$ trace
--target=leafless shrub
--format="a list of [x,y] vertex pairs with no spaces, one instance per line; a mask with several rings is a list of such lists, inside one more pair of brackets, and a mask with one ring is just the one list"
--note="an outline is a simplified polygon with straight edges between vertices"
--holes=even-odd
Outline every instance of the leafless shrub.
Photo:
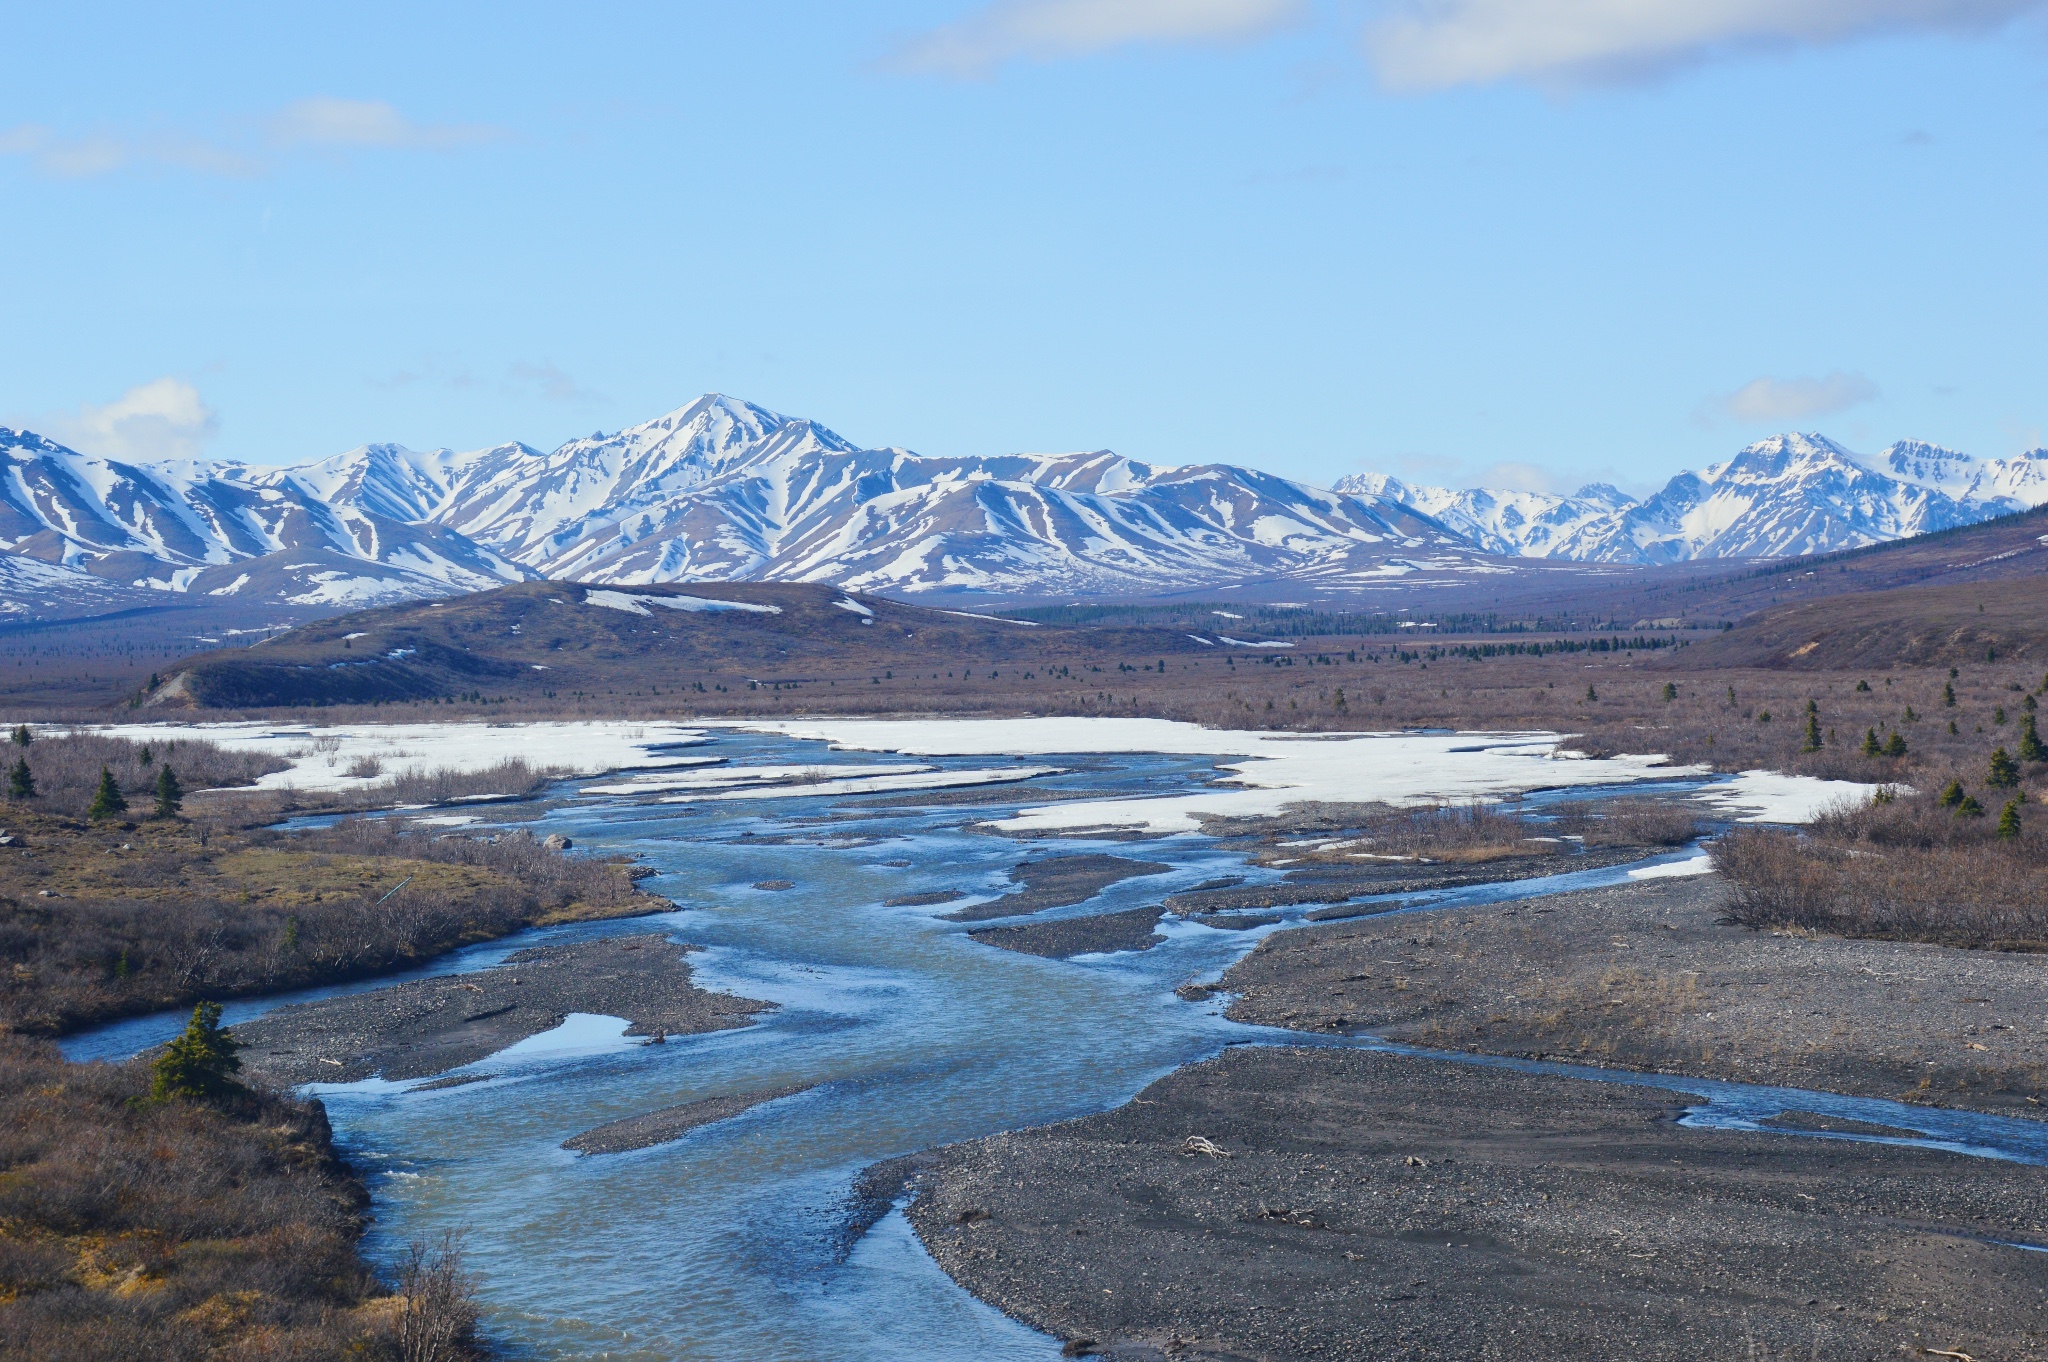
[[402,1362],[456,1362],[476,1355],[475,1335],[478,1313],[474,1279],[463,1269],[462,1236],[454,1231],[445,1231],[435,1240],[413,1240],[399,1266],[399,1293],[403,1303],[399,1321],[399,1349]]
[[163,764],[172,765],[182,786],[188,791],[250,785],[266,773],[285,769],[289,764],[274,756],[234,752],[200,740],[133,741],[80,732],[44,733],[25,749],[9,745],[0,748],[9,766],[17,759],[27,760],[37,791],[35,799],[23,802],[32,809],[75,816],[83,813],[91,801],[104,766],[136,808],[146,808]]
[[1583,838],[1587,845],[1674,846],[1689,842],[1700,834],[1698,812],[1672,801],[1649,798],[1618,798],[1591,805],[1576,800],[1559,811],[1558,828]]
[[365,779],[372,779],[382,775],[384,769],[382,760],[374,756],[365,755],[355,758],[346,769],[346,773],[350,778]]
[[512,758],[492,767],[469,771],[453,767],[405,769],[378,790],[380,795],[402,804],[437,804],[465,798],[529,795],[568,773],[557,768],[537,768],[522,759]]
[[[187,1004],[199,996],[222,997],[360,977],[432,956],[470,940],[506,934],[563,912],[624,912],[645,904],[627,864],[549,850],[523,829],[489,838],[408,833],[378,819],[351,820],[322,830],[206,834],[198,825],[151,825],[132,835],[142,847],[117,857],[91,829],[40,819],[19,824],[35,847],[34,855],[0,862],[0,967],[12,969],[11,987],[0,995],[0,1027],[51,1034],[100,1018]],[[422,873],[422,862],[485,872],[430,889],[405,881]],[[280,899],[277,883],[297,876],[303,891]],[[305,879],[332,873],[322,892],[303,892]],[[37,886],[61,885],[58,898],[41,898]]]
[[1729,915],[1733,921],[1755,927],[1786,927],[1844,935],[1933,942],[1972,947],[2037,949],[2048,945],[2048,872],[2027,847],[1993,840],[1924,844],[1902,841],[1879,847],[1857,847],[1777,830],[1741,829],[1719,840],[1712,848],[1715,865],[1736,888]]

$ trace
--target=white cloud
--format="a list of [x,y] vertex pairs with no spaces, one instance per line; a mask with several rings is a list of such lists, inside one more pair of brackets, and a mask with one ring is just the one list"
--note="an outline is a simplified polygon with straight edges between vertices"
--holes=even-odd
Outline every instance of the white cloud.
[[602,399],[599,395],[581,386],[573,377],[550,362],[539,363],[515,362],[507,370],[508,386],[515,391],[533,392],[548,400],[569,403],[586,403]]
[[1083,56],[1136,44],[1231,43],[1258,37],[1307,14],[1307,0],[997,0],[963,19],[920,34],[903,46],[894,64],[904,69],[962,77],[983,77],[1003,63],[1020,58],[1046,60]]
[[1758,48],[1822,44],[1886,32],[1914,30],[1983,31],[2048,4],[2048,0],[1407,0],[1368,28],[1367,50],[1383,84],[1393,90],[1414,91],[1516,80],[1559,86],[1636,79],[1727,53]]
[[84,404],[75,412],[47,419],[37,424],[50,438],[85,453],[126,460],[143,461],[197,457],[219,423],[194,386],[179,379],[164,377],[132,388],[106,404]]
[[262,162],[239,152],[189,137],[157,133],[124,133],[103,131],[67,137],[42,124],[22,124],[0,130],[0,154],[27,157],[39,172],[56,179],[90,178],[137,166],[181,169],[231,178],[248,178],[262,173]]
[[413,149],[445,149],[502,139],[505,131],[486,125],[421,124],[408,119],[398,108],[384,101],[346,99],[323,96],[299,100],[281,110],[267,122],[272,140],[284,146],[408,148]]
[[1709,424],[1714,415],[1741,423],[1778,423],[1834,414],[1878,397],[1877,388],[1861,374],[1836,373],[1820,378],[1777,379],[1761,377],[1707,404],[1700,414],[1702,424]]
[[0,155],[26,158],[40,174],[59,179],[91,178],[133,169],[172,169],[228,178],[254,178],[268,173],[276,152],[357,149],[450,150],[504,139],[505,129],[480,124],[425,124],[412,121],[390,103],[319,97],[298,100],[259,122],[272,154],[264,154],[252,128],[238,139],[251,146],[159,129],[104,129],[69,135],[40,124],[26,123],[0,129]]

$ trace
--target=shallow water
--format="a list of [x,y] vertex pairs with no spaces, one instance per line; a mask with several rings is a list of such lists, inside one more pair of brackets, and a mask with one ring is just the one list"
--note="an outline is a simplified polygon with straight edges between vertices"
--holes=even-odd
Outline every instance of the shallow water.
[[[1055,962],[983,946],[937,916],[961,904],[887,909],[882,901],[941,888],[1000,893],[1009,867],[1027,855],[1098,850],[1170,864],[1169,874],[1126,881],[1064,915],[1138,906],[1223,873],[1272,878],[1201,837],[1025,845],[971,830],[973,824],[1064,790],[1123,795],[1181,790],[1212,775],[1204,758],[1123,756],[1050,759],[1075,770],[1006,789],[1000,803],[953,805],[915,791],[876,798],[802,798],[673,804],[584,796],[540,824],[593,851],[633,853],[661,873],[645,885],[681,905],[664,917],[551,929],[457,953],[422,974],[483,968],[528,945],[661,930],[706,948],[691,958],[701,985],[780,1004],[755,1026],[643,1047],[620,1037],[622,1022],[586,1015],[471,1067],[491,1080],[433,1092],[377,1081],[324,1090],[339,1140],[366,1174],[377,1202],[373,1255],[445,1226],[467,1226],[470,1264],[483,1276],[487,1331],[513,1356],[627,1359],[1045,1359],[1059,1346],[967,1297],[924,1255],[899,1212],[855,1237],[854,1175],[875,1161],[944,1143],[1105,1110],[1171,1070],[1240,1042],[1345,1043],[1227,1022],[1220,1000],[1191,1005],[1172,995],[1176,984],[1215,977],[1261,936],[1169,920],[1154,950]],[[1533,1066],[1674,1088],[1710,1099],[1688,1119],[1740,1129],[1792,1107],[1924,1131],[1947,1148],[2048,1162],[2033,1124],[1796,1092]],[[808,1089],[650,1150],[584,1158],[560,1142],[604,1121],[723,1094],[809,1085]],[[702,751],[743,762],[849,765],[887,762],[779,738],[724,733]],[[113,1025],[66,1043],[74,1059],[125,1055],[167,1037],[183,1020],[169,1015]],[[1624,867],[1404,899],[1439,907],[1619,881]],[[276,1002],[231,1005],[230,1024]],[[940,759],[933,765],[972,770],[999,762]],[[793,880],[787,891],[753,889],[766,880]]]

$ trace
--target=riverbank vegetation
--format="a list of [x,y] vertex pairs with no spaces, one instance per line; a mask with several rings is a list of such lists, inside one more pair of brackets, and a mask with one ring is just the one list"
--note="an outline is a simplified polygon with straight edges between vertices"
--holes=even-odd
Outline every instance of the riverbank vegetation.
[[215,998],[285,990],[403,969],[464,944],[551,922],[661,911],[667,903],[637,891],[632,869],[624,863],[566,856],[522,830],[487,837],[404,832],[385,820],[348,820],[326,828],[288,832],[244,825],[247,813],[219,808],[197,817],[122,816],[96,820],[39,811],[19,799],[2,811],[8,843],[0,847],[0,960],[12,975],[0,1002],[0,1026],[30,1034],[58,1034],[92,1022]]
[[1744,925],[1979,948],[2048,951],[2048,811],[2038,794],[2024,795],[2015,778],[2013,786],[1964,788],[1960,776],[1932,791],[1839,808],[1817,819],[1805,835],[1780,830],[1738,829],[1713,847],[1714,864],[1735,886],[1729,917]]

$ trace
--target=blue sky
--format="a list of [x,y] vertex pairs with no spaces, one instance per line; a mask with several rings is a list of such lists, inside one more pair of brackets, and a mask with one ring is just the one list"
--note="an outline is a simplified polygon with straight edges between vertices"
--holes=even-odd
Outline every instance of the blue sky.
[[1863,450],[1909,435],[1996,457],[2048,442],[2048,34],[2039,0],[1131,0],[919,0],[863,5],[758,0],[746,5],[461,5],[16,7],[1,109],[0,422],[45,430],[97,452],[300,461],[373,439],[467,448],[514,438],[540,445],[640,421],[714,389],[819,420],[855,440],[946,454],[1107,447],[1147,460],[1241,462],[1321,483],[1366,468],[1426,480],[1568,486],[1598,476],[1639,489],[1778,429],[1819,429]]

